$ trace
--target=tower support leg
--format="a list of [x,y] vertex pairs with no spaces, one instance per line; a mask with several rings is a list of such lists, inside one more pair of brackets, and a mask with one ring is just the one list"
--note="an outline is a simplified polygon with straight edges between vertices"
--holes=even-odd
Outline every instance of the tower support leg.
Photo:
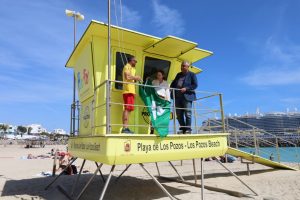
[[67,169],[68,168],[73,164],[73,161],[74,163],[77,158],[73,158],[65,168],[59,175],[55,177],[55,179],[46,186],[45,189],[46,191],[55,181],[56,183],[56,181]]
[[131,164],[127,165],[126,167],[120,175],[116,178],[115,182],[117,182],[121,177],[128,169],[131,165]]
[[201,200],[204,200],[204,170],[203,159],[202,157],[200,161],[201,167]]
[[[105,183],[105,179],[102,173],[100,167],[99,170],[99,172],[100,174],[104,183]],[[99,166],[98,165],[98,164],[96,161],[95,163],[98,169]]]
[[166,190],[156,178],[151,174],[150,173],[144,166],[142,163],[139,164],[143,169],[154,181],[161,189],[168,197],[172,200],[174,199],[172,195]]
[[115,168],[115,165],[113,165],[106,181],[100,197],[99,200],[102,200],[103,199],[109,183],[113,172]]
[[232,175],[237,179],[251,191],[256,195],[258,196],[258,194],[251,188],[243,181],[233,172],[229,169],[221,162],[217,159],[214,159],[222,166]]
[[78,175],[77,176],[75,184],[72,186],[71,195],[72,196],[74,192],[74,191],[76,188],[80,177],[84,166],[86,161],[85,159],[84,159],[82,164]]
[[76,198],[76,200],[79,200],[87,188],[88,186],[94,178],[98,172],[99,170],[103,165],[102,162],[97,168],[92,176],[86,184],[79,194]]
[[171,161],[168,161],[171,166],[177,174],[182,181],[186,181],[184,179],[179,173],[175,167],[172,163]]
[[195,184],[197,184],[197,176],[196,172],[195,159],[192,159],[193,163],[194,176],[195,180]]

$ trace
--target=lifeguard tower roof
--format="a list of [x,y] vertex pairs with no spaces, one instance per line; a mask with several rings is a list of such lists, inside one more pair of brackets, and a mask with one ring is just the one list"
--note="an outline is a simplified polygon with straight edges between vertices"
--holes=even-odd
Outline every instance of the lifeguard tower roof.
[[[213,52],[203,49],[197,48],[197,43],[172,36],[166,36],[165,38],[161,38],[139,32],[124,28],[116,26],[111,26],[111,40],[119,41],[123,44],[124,43],[129,43],[136,46],[143,47],[143,51],[149,53],[170,58],[177,59],[178,61],[187,60],[194,64],[197,61],[207,57],[213,54]],[[108,25],[102,22],[92,20],[89,25],[85,32],[76,46],[68,60],[65,67],[74,67],[76,61],[82,49],[86,43],[91,41],[93,36],[107,38]],[[203,70],[193,67],[192,72],[199,73]]]

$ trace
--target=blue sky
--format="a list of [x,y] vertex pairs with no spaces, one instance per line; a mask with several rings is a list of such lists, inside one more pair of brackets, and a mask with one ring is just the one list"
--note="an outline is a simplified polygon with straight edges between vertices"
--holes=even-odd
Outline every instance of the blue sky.
[[[300,109],[300,18],[299,14],[300,6],[300,1],[296,0],[247,0],[243,1],[237,0],[222,1],[218,0],[205,1],[153,0],[146,1],[128,0],[122,0],[123,8],[123,26],[160,37],[168,35],[173,35],[197,42],[199,47],[213,51],[215,55],[194,64],[205,71],[199,76],[199,90],[218,91],[224,94],[225,113],[255,113],[257,106],[263,112],[267,112]],[[63,67],[73,47],[73,24],[72,19],[65,16],[64,12],[66,8],[79,11],[85,15],[85,20],[78,23],[77,36],[81,36],[91,19],[107,22],[107,1],[99,0],[65,0],[1,0],[0,15],[0,89],[1,93],[0,102],[0,122],[19,125],[23,124],[40,123],[50,131],[55,128],[63,128],[69,131],[70,104],[72,100],[72,71]],[[114,0],[112,2],[112,18],[115,23],[114,6]],[[120,0],[115,0],[118,5]]]

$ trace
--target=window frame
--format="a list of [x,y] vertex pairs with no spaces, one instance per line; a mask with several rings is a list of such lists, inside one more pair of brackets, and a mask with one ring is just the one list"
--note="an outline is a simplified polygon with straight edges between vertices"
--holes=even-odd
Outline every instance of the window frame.
[[143,66],[141,71],[142,73],[142,78],[144,77],[145,69],[146,56],[147,57],[149,57],[162,60],[170,62],[170,66],[168,70],[167,77],[166,75],[165,79],[169,84],[169,75],[171,71],[171,69],[173,65],[173,61],[174,61],[173,59],[169,59],[168,57],[158,55],[144,52],[143,56],[142,54],[143,61],[142,66]]

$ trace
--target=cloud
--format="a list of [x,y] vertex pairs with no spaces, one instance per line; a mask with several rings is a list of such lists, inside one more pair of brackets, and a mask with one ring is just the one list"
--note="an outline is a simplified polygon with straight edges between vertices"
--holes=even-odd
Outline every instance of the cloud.
[[260,53],[260,60],[259,60],[256,68],[241,79],[245,83],[252,86],[270,86],[281,85],[300,84],[300,46],[293,43],[288,40],[277,40],[273,37],[269,37],[264,44],[261,52]]
[[[64,52],[68,51],[68,46],[70,47],[73,40],[67,36],[68,33],[66,28],[62,29],[56,27],[65,27],[70,20],[67,20],[61,7],[65,7],[65,4],[59,1],[48,2],[44,1],[33,0],[29,2],[18,1],[17,3],[14,1],[6,1],[6,7],[10,7],[13,8],[13,15],[10,9],[0,8],[1,15],[0,22],[1,27],[0,34],[0,42],[2,47],[0,50],[1,59],[0,66],[2,68],[15,69],[26,68],[35,64],[39,64],[42,67],[60,67],[66,58],[65,54],[58,53],[57,51]],[[73,28],[70,24],[70,30]]]
[[130,8],[130,9],[125,5],[123,3],[121,8],[119,3],[118,5],[116,2],[116,0],[113,1],[114,9],[112,13],[113,23],[119,26],[131,29],[138,29],[139,25],[140,27],[141,20],[141,16],[139,12]]
[[271,36],[266,41],[263,52],[261,53],[264,53],[264,59],[268,62],[273,61],[271,62],[276,62],[282,65],[293,65],[297,62],[300,61],[300,54],[299,56],[300,50],[300,46],[298,46],[287,40],[285,41],[279,41],[275,38]]
[[129,9],[127,6],[123,5],[122,8],[123,14],[122,25],[127,28],[133,29],[137,29],[139,26],[141,21],[141,17],[138,11],[132,10],[134,9]]
[[152,4],[154,11],[154,17],[152,22],[153,22],[156,27],[157,31],[162,35],[170,35],[170,34],[178,36],[182,35],[184,32],[184,22],[182,17],[180,13],[175,9],[170,8],[167,6],[160,3],[159,0],[152,0]]
[[[12,75],[0,75],[0,89],[3,93],[0,99],[0,104],[4,104],[23,103],[54,103],[66,101],[71,99],[72,88],[72,84],[71,77],[68,79],[61,79],[50,77],[36,77],[29,74],[14,74]],[[9,88],[6,87],[9,85]]]
[[[64,8],[67,7],[65,2],[59,1],[45,1],[33,0],[29,2],[4,0],[6,7],[0,7],[1,18],[0,19],[0,41],[1,45],[0,50],[0,67],[1,71],[0,82],[0,90],[3,94],[0,99],[0,104],[23,103],[44,103],[65,101],[71,99],[72,87],[72,74],[64,68],[66,60],[73,47],[72,28],[72,20],[67,18],[64,13]],[[13,12],[8,8],[13,8]]]
[[246,77],[242,78],[243,81],[249,85],[254,86],[268,86],[296,84],[300,84],[300,68],[292,69],[280,69],[280,67],[274,67],[276,66],[269,68],[258,69],[248,74]]
[[300,98],[298,97],[289,97],[287,98],[283,98],[279,101],[286,103],[291,104],[299,104],[300,102]]

